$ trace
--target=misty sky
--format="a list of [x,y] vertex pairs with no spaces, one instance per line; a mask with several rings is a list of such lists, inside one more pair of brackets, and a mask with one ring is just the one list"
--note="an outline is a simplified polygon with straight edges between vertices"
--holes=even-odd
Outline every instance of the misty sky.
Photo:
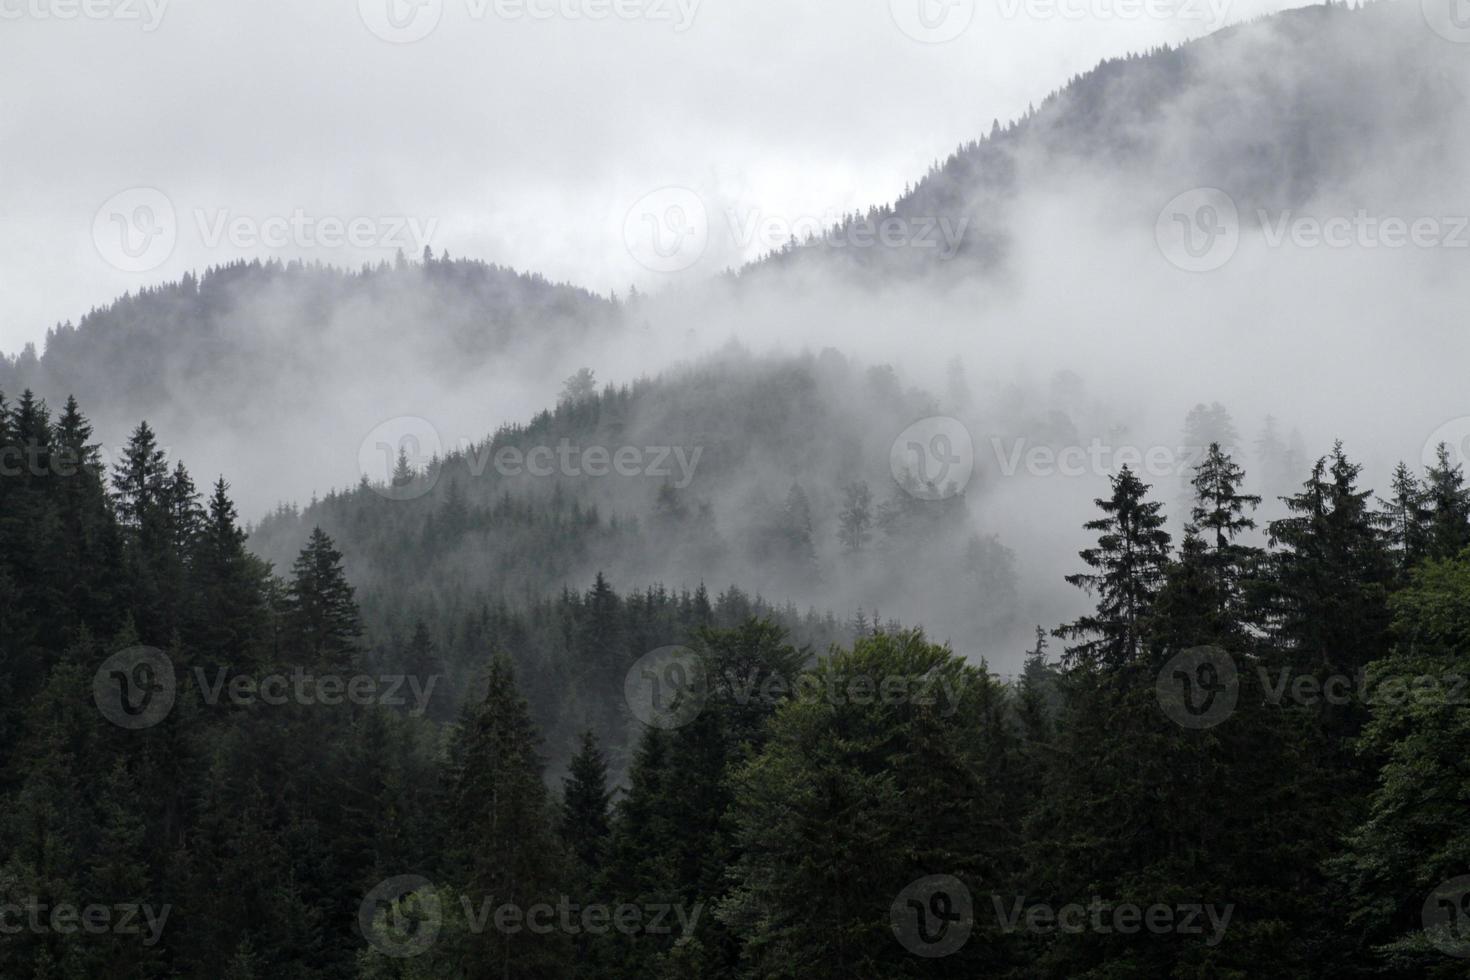
[[[762,251],[774,229],[806,230],[849,209],[890,200],[957,144],[1010,117],[1103,58],[1207,33],[1220,12],[1232,23],[1293,4],[1262,0],[1122,0],[987,0],[495,0],[258,0],[234,4],[188,0],[0,0],[0,349],[9,353],[124,291],[237,257],[302,257],[349,265],[391,257],[398,243],[512,265],[597,289],[656,288],[670,275],[640,266],[624,243],[625,222],[639,199],[666,186],[691,187],[708,206],[709,245],[690,274],[712,272]],[[96,240],[136,233],[137,256],[104,255]],[[140,229],[108,227],[128,214]]]

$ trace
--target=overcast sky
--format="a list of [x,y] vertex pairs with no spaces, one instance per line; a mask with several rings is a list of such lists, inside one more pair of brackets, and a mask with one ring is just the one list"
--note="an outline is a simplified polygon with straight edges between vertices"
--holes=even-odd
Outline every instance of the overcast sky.
[[710,243],[691,276],[755,255],[785,226],[800,231],[850,209],[890,200],[960,141],[979,135],[1105,57],[1175,42],[1291,4],[1267,0],[254,0],[0,0],[0,350],[11,352],[124,291],[241,256],[308,257],[345,265],[392,256],[396,245],[482,258],[602,290],[657,287],[668,278],[628,247],[640,205],[665,187],[690,188],[705,207]]

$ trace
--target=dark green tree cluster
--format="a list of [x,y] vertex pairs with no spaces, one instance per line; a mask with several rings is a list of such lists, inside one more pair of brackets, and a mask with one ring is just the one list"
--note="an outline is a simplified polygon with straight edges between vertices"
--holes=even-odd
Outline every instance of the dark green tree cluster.
[[[1149,488],[1126,468],[1111,483],[1073,582],[1093,596],[1095,609],[1054,631],[1066,646],[1052,662],[1042,628],[1015,684],[874,613],[847,623],[768,605],[741,592],[616,591],[601,574],[585,592],[491,604],[449,596],[386,613],[387,639],[366,640],[349,556],[315,528],[283,578],[249,553],[223,480],[206,499],[142,424],[108,473],[75,402],[56,417],[29,393],[0,410],[0,614],[4,643],[0,674],[0,926],[1,977],[676,978],[1463,976],[1469,945],[1459,931],[1470,848],[1464,824],[1470,627],[1470,513],[1460,471],[1445,449],[1421,479],[1400,468],[1390,500],[1378,505],[1340,444],[1314,466],[1279,518],[1257,529],[1245,475],[1222,444],[1211,443],[1193,472],[1188,520],[1177,548]],[[675,673],[676,722],[644,718],[625,697],[625,682],[642,654],[674,643],[692,658]],[[142,906],[140,931],[31,928],[27,909]],[[114,664],[114,655],[141,645],[159,650],[176,682],[169,709],[143,726],[125,724],[161,694],[160,675]],[[426,703],[342,699],[340,680],[395,677]],[[281,701],[245,696],[283,677],[295,693]],[[800,493],[782,508],[797,537],[807,529]],[[1112,917],[1118,908],[1140,908],[1151,926]],[[1068,926],[1036,912],[1082,909]]]
[[[344,697],[327,675],[348,683],[359,668],[355,599],[331,540],[316,532],[285,579],[249,553],[223,479],[204,501],[183,464],[166,459],[150,426],[138,425],[109,472],[74,400],[56,417],[27,391],[12,407],[0,399],[0,584],[0,903],[7,914],[0,946],[0,975],[17,978],[351,976],[360,939],[351,926],[354,897],[386,869],[416,859],[437,769],[431,729],[403,711]],[[151,648],[147,675],[111,668],[113,655],[141,646]],[[124,706],[145,710],[155,697],[164,710],[136,728],[118,724]],[[101,932],[83,928],[76,916],[87,908],[114,910]],[[160,928],[154,935],[144,910],[151,910]]]

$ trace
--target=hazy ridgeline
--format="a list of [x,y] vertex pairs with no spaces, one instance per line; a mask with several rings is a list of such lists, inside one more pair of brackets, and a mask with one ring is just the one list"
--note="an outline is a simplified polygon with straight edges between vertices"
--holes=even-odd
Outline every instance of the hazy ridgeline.
[[[362,475],[361,445],[383,422],[408,415],[429,421],[447,453],[546,410],[572,372],[591,366],[601,383],[633,387],[674,367],[716,378],[731,340],[757,360],[784,355],[797,365],[829,347],[854,360],[853,375],[892,364],[897,395],[866,399],[860,382],[789,381],[811,393],[778,396],[788,415],[748,431],[750,448],[718,441],[745,426],[678,425],[663,438],[654,397],[634,399],[652,444],[704,447],[689,494],[706,504],[735,554],[796,481],[813,497],[817,550],[831,546],[842,487],[860,477],[885,499],[888,442],[927,413],[960,417],[974,438],[977,476],[965,489],[970,530],[1015,552],[1021,606],[1002,645],[923,587],[864,589],[857,574],[804,583],[795,601],[841,612],[878,604],[1012,670],[1029,624],[1076,613],[1076,600],[1056,585],[1078,546],[1074,531],[1122,450],[1186,447],[1185,416],[1196,404],[1224,403],[1248,452],[1271,414],[1285,443],[1300,428],[1298,461],[1319,455],[1341,436],[1380,487],[1398,460],[1423,460],[1433,432],[1462,414],[1455,393],[1465,356],[1456,248],[1306,248],[1272,242],[1262,231],[1287,216],[1453,216],[1463,187],[1466,63],[1406,6],[1382,3],[1358,12],[1320,6],[1291,12],[1183,46],[1105,63],[1042,102],[1034,113],[961,147],[897,201],[830,231],[828,243],[789,248],[734,275],[703,281],[695,268],[657,295],[605,298],[477,262],[413,257],[351,274],[298,265],[232,266],[132,296],[53,331],[44,354],[0,365],[0,391],[30,387],[54,405],[72,391],[85,395],[109,456],[143,417],[200,473],[228,476],[252,525],[276,506],[353,487]],[[1238,208],[1243,229],[1234,259],[1212,274],[1186,274],[1159,255],[1154,222],[1169,198],[1192,187],[1224,188]],[[719,567],[692,567],[675,553],[667,567],[624,553],[561,565],[544,585],[584,587],[602,563],[634,582],[731,582],[756,591],[768,586],[765,567],[722,555]],[[648,480],[609,478],[577,491],[606,519],[646,516],[655,489]],[[1109,452],[1082,477],[1028,478],[1027,448],[1087,446],[1096,437]],[[748,419],[766,389],[737,390],[750,372],[732,371],[712,399],[730,419]],[[1371,395],[1386,379],[1412,377],[1390,400]],[[1295,485],[1295,476],[1255,485],[1270,498]],[[883,244],[878,227],[898,218],[899,244]],[[1280,470],[1251,459],[1252,479]]]
[[[0,366],[0,909],[127,907],[153,930],[79,937],[48,924],[0,934],[0,977],[387,977],[1464,976],[1470,839],[1462,829],[1470,557],[1470,411],[1465,406],[1470,57],[1429,28],[1418,3],[1305,8],[1097,66],[1011,122],[988,125],[896,198],[737,268],[733,202],[703,187],[706,253],[655,291],[596,292],[429,248],[351,270],[278,260],[229,263],[141,289],[53,331]],[[494,910],[563,907],[666,917],[611,930],[510,928]]]

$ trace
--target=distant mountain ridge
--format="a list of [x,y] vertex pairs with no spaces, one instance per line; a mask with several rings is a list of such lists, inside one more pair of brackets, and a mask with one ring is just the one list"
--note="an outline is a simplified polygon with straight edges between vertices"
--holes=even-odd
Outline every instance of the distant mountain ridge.
[[[924,286],[932,276],[971,281],[987,271],[1003,273],[1017,209],[1028,194],[1079,184],[1130,222],[1152,222],[1167,199],[1188,187],[1224,187],[1245,208],[1300,206],[1319,194],[1348,189],[1365,204],[1384,189],[1382,175],[1421,172],[1425,185],[1450,177],[1434,169],[1470,131],[1464,51],[1429,30],[1417,4],[1385,2],[1358,9],[1331,6],[1297,9],[1182,45],[1106,61],[1048,97],[1025,117],[962,146],[891,205],[848,220],[876,223],[891,215],[916,227],[937,218],[965,228],[957,257],[919,248],[787,248],[716,282],[627,302],[478,261],[400,261],[348,271],[297,262],[237,262],[134,293],[49,332],[45,352],[0,359],[0,390],[12,395],[28,387],[55,405],[74,392],[89,406],[104,444],[115,445],[139,418],[148,418],[205,472],[227,470],[236,483],[271,500],[296,499],[349,482],[358,442],[385,418],[432,414],[472,439],[547,402],[559,379],[585,363],[625,377],[667,365],[626,362],[650,352],[677,358],[700,353],[650,344],[647,322],[693,337],[705,325],[701,314],[765,283],[800,283],[807,272],[828,273],[871,294],[899,282]],[[252,419],[241,442],[221,444],[248,408]],[[247,513],[262,513],[260,497],[243,501]]]
[[1184,44],[1109,59],[1047,96],[1026,115],[963,144],[892,202],[849,217],[826,233],[829,240],[846,241],[854,224],[874,227],[894,217],[911,230],[940,215],[965,228],[956,257],[935,248],[784,247],[741,268],[736,278],[758,278],[807,263],[930,274],[992,268],[1005,260],[1011,206],[1019,195],[1080,176],[1119,177],[1147,187],[1157,177],[1158,208],[1178,192],[1194,187],[1225,188],[1242,207],[1284,208],[1303,205],[1319,192],[1352,185],[1362,173],[1408,149],[1416,151],[1418,167],[1431,174],[1466,121],[1467,71],[1461,48],[1432,32],[1417,3],[1385,0],[1355,8],[1337,4],[1303,7],[1230,27]]
[[615,318],[615,304],[586,290],[477,260],[394,262],[349,271],[314,262],[237,261],[129,294],[80,318],[48,330],[43,356],[29,350],[0,362],[0,390],[31,387],[55,399],[63,392],[86,391],[101,413],[148,414],[156,409],[161,370],[169,384],[197,385],[199,394],[232,407],[256,395],[252,367],[281,369],[276,340],[294,347],[292,360],[309,359],[312,344],[337,319],[353,317],[352,342],[393,346],[402,342],[404,321],[433,324],[433,332],[418,332],[411,340],[435,368],[463,367],[465,357],[482,359],[497,353],[541,327],[564,331],[571,337]]

